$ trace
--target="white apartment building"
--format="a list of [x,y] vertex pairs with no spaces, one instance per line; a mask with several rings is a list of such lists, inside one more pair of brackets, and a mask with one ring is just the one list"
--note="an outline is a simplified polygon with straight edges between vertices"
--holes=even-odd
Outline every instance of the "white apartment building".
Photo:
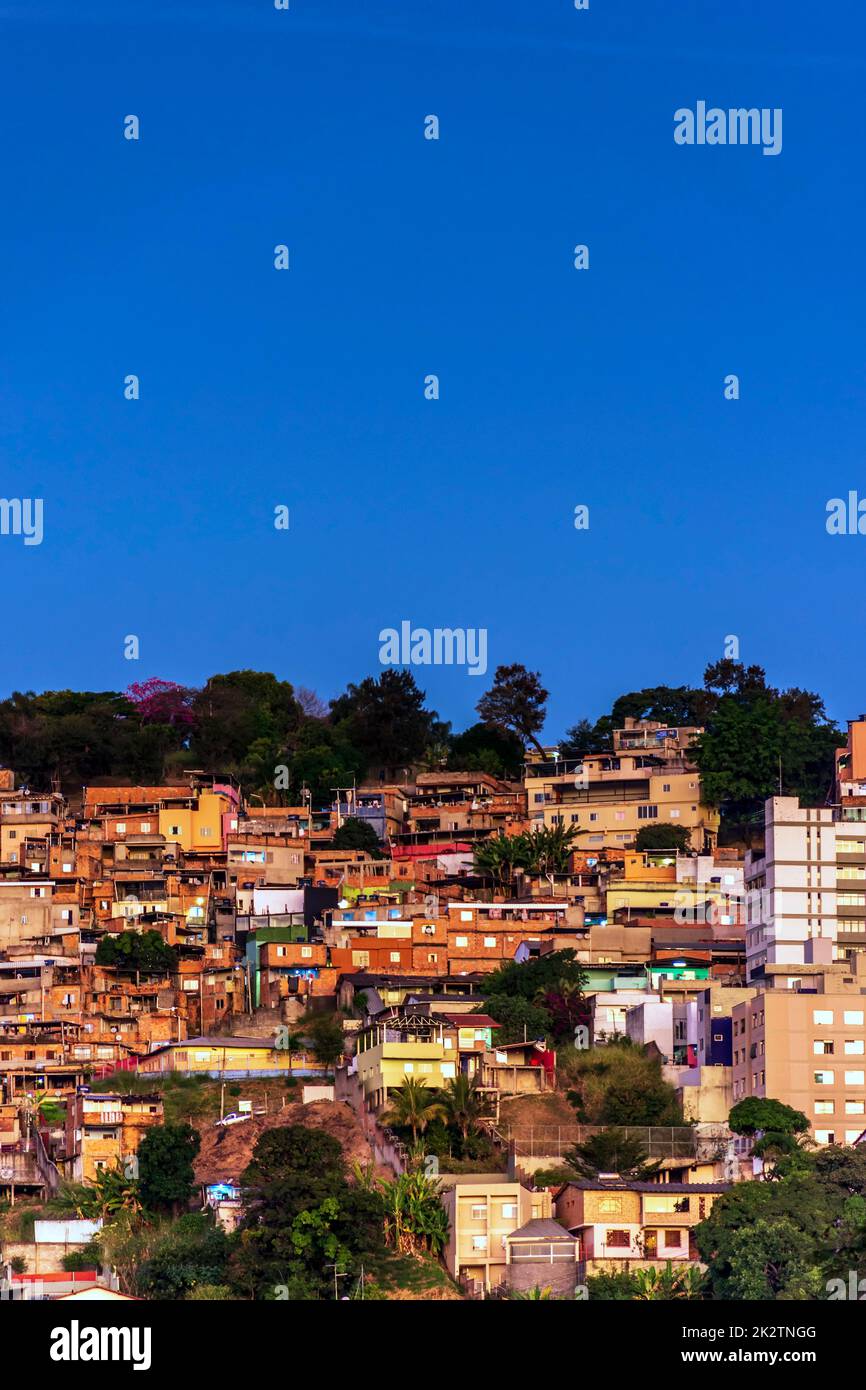
[[745,880],[747,914],[746,953],[748,982],[795,988],[802,978],[797,967],[807,967],[807,973],[851,956],[866,947],[866,822],[839,818],[846,813],[833,808],[804,808],[795,797],[772,797],[765,804],[765,853],[746,855]]

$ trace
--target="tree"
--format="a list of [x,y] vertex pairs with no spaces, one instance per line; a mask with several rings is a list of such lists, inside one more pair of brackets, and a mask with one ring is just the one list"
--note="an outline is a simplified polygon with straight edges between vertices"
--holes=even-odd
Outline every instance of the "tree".
[[423,1134],[430,1122],[434,1119],[444,1117],[447,1111],[438,1094],[427,1087],[426,1083],[408,1075],[402,1085],[389,1093],[389,1107],[383,1118],[386,1124],[400,1128],[411,1127],[413,1142],[417,1141],[419,1133]]
[[350,684],[345,693],[331,702],[331,721],[348,741],[360,750],[368,765],[377,763],[389,767],[408,766],[418,760],[437,735],[438,716],[424,707],[425,693],[419,689],[410,671],[386,668],[378,678],[368,677],[358,685]]
[[223,1229],[215,1223],[210,1213],[183,1213],[168,1226],[139,1270],[138,1284],[144,1296],[164,1301],[203,1296],[200,1290],[217,1285],[224,1285],[232,1243]]
[[498,778],[520,778],[524,758],[524,747],[522,741],[515,734],[483,722],[478,722],[451,739],[447,762],[448,769],[454,771],[482,771]]
[[569,983],[584,989],[587,977],[576,957],[575,951],[569,948],[539,956],[522,963],[510,961],[498,970],[490,973],[487,978],[486,984],[490,994],[518,996],[528,1000],[535,1000],[541,994]]
[[382,858],[380,842],[375,830],[369,822],[353,817],[347,817],[334,833],[332,842],[335,849],[364,851],[376,858]]
[[567,729],[559,744],[559,758],[575,758],[588,754],[605,753],[610,751],[611,747],[610,731],[602,728],[586,719],[581,719],[574,725]]
[[168,945],[157,930],[148,930],[142,932],[128,931],[103,936],[98,943],[95,959],[97,965],[112,967],[123,973],[165,975],[171,973],[177,966],[177,951]]
[[584,997],[582,983],[573,980],[561,979],[551,986],[539,990],[536,1000],[547,1012],[551,1020],[551,1030],[556,1043],[572,1042],[575,1037],[577,1027],[581,1025],[589,1026],[591,1014]]
[[564,1154],[565,1163],[583,1178],[597,1178],[600,1173],[615,1173],[624,1178],[639,1179],[659,1166],[648,1162],[649,1155],[640,1139],[626,1134],[621,1128],[610,1128],[594,1134],[584,1142],[573,1147]]
[[664,850],[685,853],[691,849],[689,832],[685,826],[657,825],[644,825],[639,829],[635,838],[635,849],[639,851]]
[[622,695],[613,704],[610,717],[611,728],[623,728],[627,717],[643,720],[649,720],[675,727],[695,727],[702,726],[711,712],[715,703],[712,695],[705,690],[685,686],[677,687],[657,686]]
[[732,1106],[729,1116],[729,1127],[736,1135],[753,1136],[760,1132],[768,1132],[793,1135],[805,1133],[809,1128],[809,1120],[803,1113],[777,1100],[769,1098],[749,1097]]
[[350,742],[344,730],[336,729],[328,722],[315,718],[307,718],[302,724],[296,739],[294,751],[288,759],[291,790],[282,789],[281,794],[288,802],[300,800],[302,787],[306,786],[315,805],[329,804],[333,799],[333,788],[351,786],[355,780],[363,780],[367,765],[366,757]]
[[692,754],[702,774],[702,794],[708,803],[721,806],[729,819],[742,822],[760,810],[765,799],[779,791],[780,778],[785,794],[796,795],[806,805],[822,805],[834,776],[836,750],[842,736],[828,718],[820,696],[796,687],[781,692],[767,685],[763,669],[726,660],[708,666],[704,677],[715,702],[703,734],[697,738]]
[[342,1058],[344,1053],[344,1035],[341,1020],[332,1015],[324,1014],[315,1014],[301,1020],[301,1025],[309,1041],[311,1050],[316,1060],[327,1069],[333,1069]]
[[251,1162],[241,1176],[244,1212],[232,1266],[233,1283],[249,1296],[274,1298],[277,1286],[284,1286],[290,1297],[314,1299],[332,1296],[334,1262],[348,1275],[357,1274],[360,1259],[383,1247],[381,1194],[367,1187],[348,1184],[341,1145],[332,1135],[300,1125],[290,1125],[267,1131],[256,1142]]
[[544,751],[536,736],[544,724],[548,692],[541,684],[539,673],[528,672],[525,666],[517,663],[496,667],[492,688],[482,696],[476,707],[482,721],[502,730],[514,732],[526,744],[531,744],[544,757]]
[[[827,1247],[836,1245],[844,1206],[842,1198],[812,1175],[799,1172],[775,1182],[738,1182],[716,1200],[707,1219],[694,1228],[694,1236],[702,1261],[706,1264],[714,1298],[729,1299],[774,1297],[781,1293],[792,1296],[792,1285],[799,1285],[805,1272],[819,1264]],[[783,1222],[779,1240],[773,1239],[772,1228]],[[753,1252],[749,1254],[747,1237],[756,1234]]]
[[188,1203],[195,1190],[194,1162],[202,1143],[198,1133],[190,1124],[180,1123],[151,1127],[143,1136],[138,1151],[140,1193],[144,1206],[153,1211],[170,1210],[176,1216],[182,1207]]
[[505,1044],[540,1039],[552,1041],[553,1034],[551,1017],[547,1010],[519,996],[503,994],[491,994],[486,997],[484,1011],[496,1020],[497,1025],[495,1041],[499,1044]]
[[552,827],[538,827],[514,836],[493,837],[477,845],[474,852],[476,865],[481,872],[488,874],[501,883],[511,883],[518,868],[532,877],[567,871],[575,837],[579,831],[573,826],[556,825]]
[[157,724],[180,728],[185,731],[192,730],[195,720],[191,705],[196,692],[175,682],[154,677],[142,682],[131,683],[124,695],[133,706],[143,724]]
[[417,1255],[426,1250],[435,1256],[440,1255],[447,1244],[449,1229],[448,1217],[439,1196],[439,1184],[416,1169],[401,1174],[393,1180],[384,1184],[382,1190],[384,1209],[384,1231],[386,1244],[403,1254]]
[[213,771],[245,767],[251,746],[263,740],[277,750],[292,747],[303,716],[291,684],[277,679],[273,673],[240,670],[211,676],[201,690],[196,693],[192,707],[196,722],[192,747],[202,765]]
[[664,1125],[673,1126],[682,1125],[682,1116],[674,1088],[663,1078],[661,1057],[648,1055],[624,1039],[570,1054],[567,1068],[574,1086],[566,1093],[581,1123],[618,1127]]
[[476,1081],[462,1073],[447,1082],[440,1095],[446,1121],[458,1128],[464,1141],[482,1113],[482,1104]]
[[126,1176],[120,1164],[99,1169],[92,1182],[72,1185],[65,1190],[64,1199],[73,1205],[78,1216],[84,1219],[98,1219],[109,1221],[120,1212],[136,1213],[141,1210],[142,1203],[139,1182]]
[[299,687],[296,693],[296,698],[306,719],[325,720],[329,713],[327,704],[321,700],[314,691],[305,687]]
[[802,1299],[816,1296],[823,1283],[816,1259],[815,1245],[810,1236],[787,1217],[771,1220],[762,1217],[749,1226],[734,1233],[731,1243],[727,1284],[727,1296],[734,1299],[763,1301],[784,1298]]

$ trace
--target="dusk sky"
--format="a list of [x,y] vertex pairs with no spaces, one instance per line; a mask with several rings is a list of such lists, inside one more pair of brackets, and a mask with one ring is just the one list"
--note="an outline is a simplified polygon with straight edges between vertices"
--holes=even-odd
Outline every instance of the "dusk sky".
[[[748,0],[593,0],[585,13],[566,0],[293,0],[285,13],[268,0],[78,0],[74,3],[2,2],[2,199],[1,496],[45,500],[42,545],[0,535],[0,588],[4,602],[0,696],[16,689],[120,689],[154,675],[196,685],[213,672],[258,667],[329,697],[380,671],[379,630],[400,625],[488,630],[488,675],[456,667],[413,668],[430,704],[461,729],[500,663],[525,662],[551,691],[546,737],[607,711],[617,694],[649,685],[696,683],[733,633],[744,661],[765,665],[771,683],[818,689],[840,722],[866,709],[866,649],[860,639],[866,536],[828,536],[827,501],[866,493],[866,101],[866,18],[862,1]],[[698,104],[783,110],[783,147],[676,145],[674,112]],[[124,660],[124,637],[140,637],[140,660]],[[140,400],[123,398],[127,374],[140,376]],[[589,270],[574,269],[574,245],[589,246]],[[439,375],[440,400],[424,399],[426,375]],[[139,116],[140,139],[124,139],[124,117]],[[274,269],[274,246],[285,243],[291,269]],[[440,118],[439,141],[423,138],[428,114]],[[589,506],[589,530],[574,529],[576,505]],[[290,508],[289,530],[273,528],[277,505]],[[724,399],[728,375],[739,376],[739,400]]]

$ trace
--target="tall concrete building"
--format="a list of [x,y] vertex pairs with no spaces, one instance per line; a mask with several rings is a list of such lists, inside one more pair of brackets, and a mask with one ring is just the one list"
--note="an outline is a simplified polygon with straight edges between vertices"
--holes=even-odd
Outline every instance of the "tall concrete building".
[[[836,957],[838,860],[837,825],[832,808],[803,808],[796,797],[772,797],[765,804],[765,845],[763,853],[749,852],[746,856],[744,879],[746,894],[746,955],[747,981],[794,987],[800,965],[826,966]],[[866,867],[866,823],[859,833],[857,856]]]
[[778,796],[765,802],[765,852],[747,854],[745,864],[747,981],[794,988],[802,965],[815,970],[834,961],[849,962],[866,950],[866,716],[849,723],[846,746],[836,752],[835,805],[819,808],[801,807],[797,798]]
[[[819,972],[797,988],[767,990],[733,1007],[733,1099],[736,1103],[748,1097],[772,1098],[803,1112],[810,1122],[812,1138],[819,1144],[852,1144],[866,1128],[866,959],[862,956],[847,973],[837,965]],[[747,1150],[750,1141],[742,1141],[741,1147]]]

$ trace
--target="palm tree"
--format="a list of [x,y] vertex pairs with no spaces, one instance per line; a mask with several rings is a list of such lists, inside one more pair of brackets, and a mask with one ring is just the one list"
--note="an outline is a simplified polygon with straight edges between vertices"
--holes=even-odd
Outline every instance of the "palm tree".
[[480,1115],[482,1107],[476,1081],[461,1073],[449,1081],[440,1094],[447,1122],[459,1128],[464,1142]]
[[445,1115],[445,1108],[435,1092],[431,1091],[424,1082],[408,1076],[401,1087],[394,1090],[390,1095],[391,1107],[382,1117],[386,1124],[402,1127],[407,1126],[412,1127],[413,1143],[417,1141],[419,1132],[423,1134],[430,1122]]

